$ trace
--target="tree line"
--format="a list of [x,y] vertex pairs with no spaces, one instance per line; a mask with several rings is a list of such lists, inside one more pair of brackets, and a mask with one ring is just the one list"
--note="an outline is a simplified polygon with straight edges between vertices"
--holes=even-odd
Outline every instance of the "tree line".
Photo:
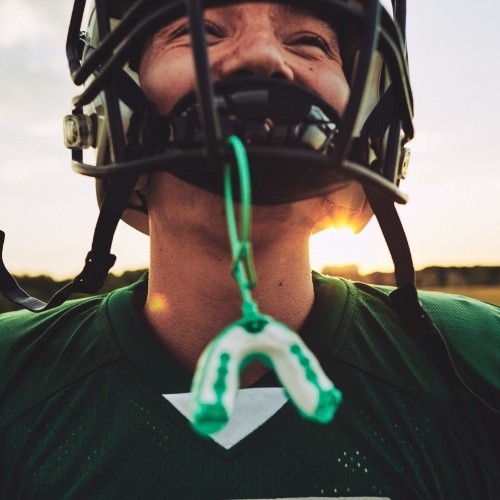
[[[487,286],[491,286],[500,285],[500,266],[447,267],[433,266],[416,271],[416,280],[418,288],[433,287]],[[371,284],[388,285],[395,285],[394,273],[376,272],[364,275],[360,274],[357,266],[353,265],[347,266],[328,266],[322,269],[323,274],[335,276],[340,276],[355,281],[360,281]]]
[[[40,275],[38,276],[14,276],[20,287],[26,291],[31,295],[46,302],[51,298],[54,293],[70,282],[70,280],[55,280],[51,277],[46,275]],[[99,292],[95,295],[107,293],[115,289],[129,285],[138,280],[147,270],[141,270],[127,271],[120,275],[109,274],[104,285]],[[13,304],[9,301],[0,293],[0,313],[20,309],[21,307]],[[83,294],[75,294],[70,298],[77,298],[87,296]]]
[[[418,288],[435,287],[482,286],[500,286],[500,266],[448,267],[431,266],[416,272]],[[32,295],[47,302],[52,295],[70,280],[58,281],[46,275],[38,276],[17,276],[16,280],[22,288]],[[355,281],[360,281],[371,284],[390,285],[395,285],[393,273],[375,272],[365,275],[361,275],[357,266],[350,265],[348,266],[328,266],[322,269],[323,274],[343,277]],[[110,274],[99,294],[106,293],[115,289],[126,286],[136,281],[147,270],[141,270],[127,271],[120,275]],[[14,310],[19,308],[0,295],[0,313]],[[82,296],[75,294],[75,298]]]

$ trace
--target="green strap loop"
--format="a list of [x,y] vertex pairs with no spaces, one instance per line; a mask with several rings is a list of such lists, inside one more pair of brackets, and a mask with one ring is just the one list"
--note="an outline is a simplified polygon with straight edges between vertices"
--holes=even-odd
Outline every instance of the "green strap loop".
[[231,272],[238,285],[243,301],[242,310],[249,313],[257,311],[257,307],[249,291],[255,286],[256,276],[250,239],[251,219],[251,186],[248,160],[245,148],[241,140],[236,136],[230,136],[227,141],[232,147],[234,152],[239,175],[240,207],[240,229],[238,235],[238,230],[234,206],[234,201],[231,177],[231,164],[225,164],[224,177],[225,203],[228,232],[232,258]]

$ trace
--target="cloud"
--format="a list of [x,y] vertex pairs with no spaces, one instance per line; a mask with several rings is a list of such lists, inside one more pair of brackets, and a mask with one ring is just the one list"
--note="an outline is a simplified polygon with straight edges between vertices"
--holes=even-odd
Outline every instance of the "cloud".
[[2,163],[0,173],[0,181],[9,185],[26,179],[35,173],[51,171],[62,164],[68,169],[69,152],[62,146],[62,117],[71,111],[70,98],[78,92],[71,82],[65,56],[65,40],[72,2],[68,0],[51,0],[50,4],[33,0],[0,0],[0,78],[2,85],[0,96],[0,133],[2,137]]
[[65,31],[69,21],[69,16],[72,2],[61,0],[53,0],[49,3],[35,0],[2,0],[0,4],[0,48],[7,49],[21,45],[25,45],[33,42],[38,43],[42,40],[51,41],[58,39]]

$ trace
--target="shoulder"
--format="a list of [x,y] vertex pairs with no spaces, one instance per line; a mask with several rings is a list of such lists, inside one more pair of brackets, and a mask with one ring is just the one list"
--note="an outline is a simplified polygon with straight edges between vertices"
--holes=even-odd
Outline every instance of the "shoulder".
[[473,299],[457,295],[452,295],[435,292],[425,292],[420,295],[420,300],[436,326],[446,344],[449,355],[454,364],[454,369],[472,390],[483,399],[496,408],[498,413],[500,397],[500,307]]
[[105,304],[108,296],[101,296],[69,301],[59,307],[39,313],[24,311],[11,312],[0,316],[0,364],[2,371],[0,382],[0,429],[24,410],[114,358],[118,355],[108,323]]
[[[489,353],[492,349],[496,352],[495,360],[500,367],[500,307],[495,305],[460,295],[429,291],[419,291],[418,296],[422,305],[451,348],[457,353],[465,353],[472,358]],[[363,294],[367,295],[369,289],[375,289],[371,293],[375,295],[383,293],[379,300],[386,302],[389,292],[394,289],[390,287],[370,287],[364,286]]]
[[[444,337],[457,351],[472,352],[478,350],[490,350],[496,348],[496,352],[500,355],[500,307],[465,296],[431,291],[418,291],[418,297],[425,310]],[[386,295],[394,288],[387,287],[375,287]],[[500,364],[500,358],[496,359]]]
[[[500,307],[465,296],[439,292],[418,290],[418,297],[425,310],[439,329],[446,333],[450,340],[456,342],[473,342],[482,337],[485,342],[489,340],[500,342]],[[389,293],[394,289],[393,287],[368,285],[359,283],[352,283],[357,290],[359,301],[368,306],[390,307]]]
[[[412,392],[419,390],[422,395],[433,391],[437,399],[442,399],[443,392],[438,390],[438,381],[442,376],[441,367],[433,354],[433,339],[415,338],[404,329],[397,314],[392,308],[389,293],[395,288],[383,286],[375,286],[336,278],[320,277],[324,286],[338,288],[343,285],[346,290],[344,294],[347,298],[343,307],[343,317],[333,343],[332,354],[368,373],[401,386]],[[470,385],[481,393],[490,395],[489,400],[500,400],[500,307],[463,296],[435,292],[419,291],[419,299],[443,338],[456,369]],[[330,308],[339,307],[338,303],[331,302]]]
[[438,292],[420,291],[419,297],[424,307],[438,327],[441,327],[446,330],[464,332],[470,335],[475,333],[484,332],[484,334],[494,335],[500,338],[500,307],[495,305],[464,296]]
[[[433,338],[411,339],[412,344],[421,344],[434,360],[434,364],[444,362],[467,385],[477,394],[491,404],[500,400],[500,307],[464,296],[439,292],[419,291],[418,295],[422,305],[436,327]],[[375,291],[370,292],[368,287],[363,287],[363,294],[384,294],[377,299],[386,305],[386,296],[392,289],[385,287],[374,287]],[[435,356],[438,350],[443,350],[444,359]],[[411,353],[415,353],[415,347],[408,343]]]
[[45,346],[53,350],[58,350],[70,340],[76,340],[76,333],[84,334],[89,331],[96,321],[98,322],[100,318],[99,310],[104,300],[104,296],[72,300],[52,309],[38,313],[34,313],[27,311],[18,311],[6,313],[0,316],[0,356],[16,357],[30,350],[37,350]]

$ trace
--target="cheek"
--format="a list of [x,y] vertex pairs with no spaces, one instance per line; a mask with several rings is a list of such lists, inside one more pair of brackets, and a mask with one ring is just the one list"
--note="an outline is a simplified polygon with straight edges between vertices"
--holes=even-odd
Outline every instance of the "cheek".
[[189,55],[177,54],[164,54],[160,57],[153,57],[145,54],[141,62],[139,70],[140,85],[146,95],[155,105],[161,114],[167,114],[179,100],[183,96],[194,89],[194,76],[192,60]]
[[350,89],[348,84],[343,75],[339,79],[335,80],[333,85],[329,85],[328,90],[325,90],[325,99],[341,116],[343,115],[348,103],[350,94]]
[[350,92],[349,86],[341,68],[336,66],[333,68],[320,65],[307,65],[307,72],[302,72],[298,74],[298,80],[304,85],[318,94],[342,116],[349,100]]

